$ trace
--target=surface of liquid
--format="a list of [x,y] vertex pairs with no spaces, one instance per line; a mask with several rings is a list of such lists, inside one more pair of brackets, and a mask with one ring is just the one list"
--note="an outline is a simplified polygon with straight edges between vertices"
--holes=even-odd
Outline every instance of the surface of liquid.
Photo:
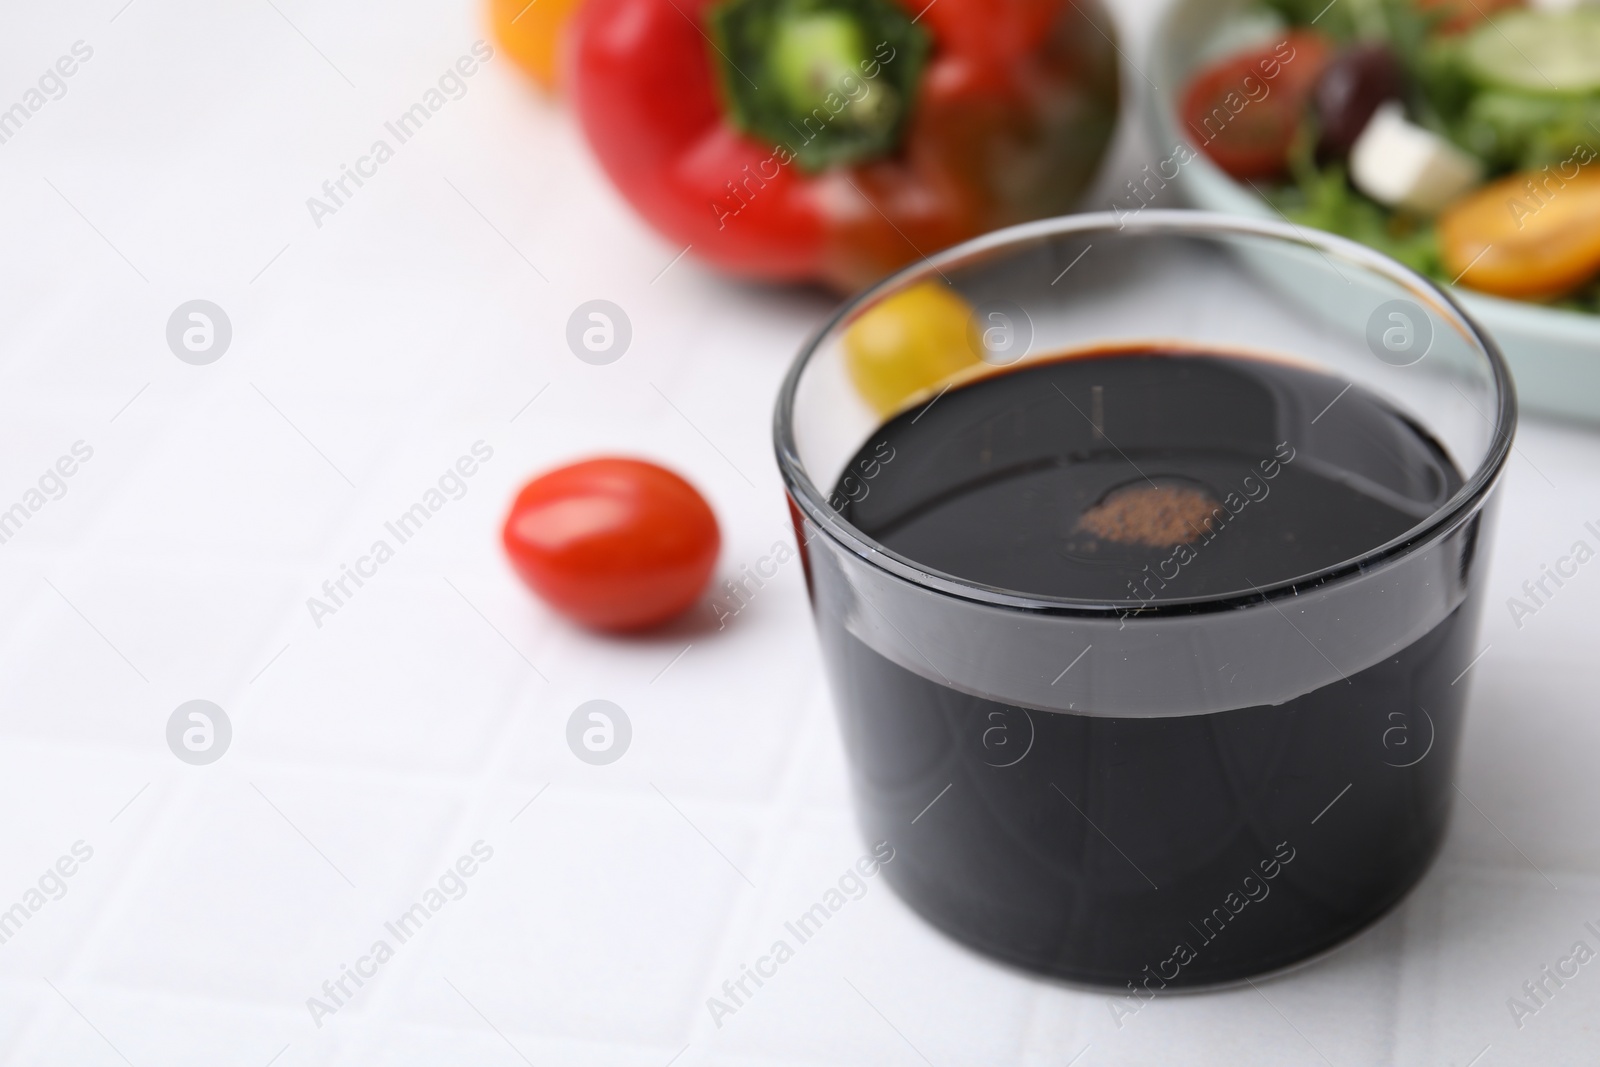
[[[894,458],[844,507],[843,516],[882,544],[925,567],[979,583],[1019,592],[1094,600],[1199,597],[1242,591],[1315,573],[1376,548],[1426,519],[1461,485],[1461,478],[1436,444],[1400,414],[1366,391],[1326,375],[1262,359],[1140,352],[1039,363],[950,391],[929,409],[909,411],[879,430],[851,470],[860,471],[889,445]],[[1183,544],[1103,538],[1092,533],[1094,509],[1121,495],[1164,491],[1189,491],[1215,503]],[[1314,447],[1307,448],[1313,418],[1321,428]]]
[[[1452,685],[1470,659],[1478,602],[1472,595],[1426,635],[1387,659],[1278,706],[1140,719],[1026,709],[963,692],[889,661],[825,614],[819,624],[868,839],[892,841],[898,857],[884,872],[917,911],[957,938],[1019,964],[1081,981],[1147,990],[1228,982],[1286,965],[1338,942],[1395,903],[1426,869],[1444,833],[1465,688]],[[875,433],[835,488],[849,522],[920,566],[1014,592],[1089,600],[1146,602],[1244,592],[1333,568],[1407,533],[1461,487],[1461,477],[1439,446],[1396,410],[1358,386],[1281,362],[1200,354],[1139,352],[1038,363],[951,390],[925,409],[904,413]],[[1195,665],[1177,655],[1150,670],[1193,671]]]

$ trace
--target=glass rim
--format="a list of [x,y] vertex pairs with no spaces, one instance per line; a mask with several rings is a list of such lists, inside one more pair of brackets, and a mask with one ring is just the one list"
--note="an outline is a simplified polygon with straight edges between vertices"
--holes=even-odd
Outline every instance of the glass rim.
[[[1192,210],[1148,209],[1129,219],[1108,211],[1054,217],[994,231],[919,260],[849,298],[805,341],[784,378],[777,397],[773,425],[776,459],[787,493],[823,534],[870,566],[938,594],[1012,610],[1093,617],[1154,617],[1223,611],[1293,595],[1306,588],[1354,576],[1400,556],[1454,528],[1482,505],[1509,457],[1518,416],[1512,378],[1498,345],[1445,289],[1389,257],[1357,242],[1283,222]],[[1166,600],[1112,600],[1029,594],[958,577],[926,566],[883,545],[833,511],[807,472],[794,438],[794,411],[800,380],[822,343],[848,316],[888,294],[994,251],[1067,235],[1091,235],[1111,230],[1121,234],[1265,238],[1312,250],[1364,268],[1431,302],[1447,308],[1487,360],[1498,399],[1491,439],[1478,466],[1455,493],[1425,519],[1394,538],[1339,564],[1249,590]]]

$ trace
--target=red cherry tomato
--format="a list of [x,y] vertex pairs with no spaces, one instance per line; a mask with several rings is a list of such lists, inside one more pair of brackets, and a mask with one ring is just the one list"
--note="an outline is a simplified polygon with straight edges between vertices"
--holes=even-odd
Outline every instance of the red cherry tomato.
[[587,626],[606,631],[630,631],[652,626],[678,615],[694,603],[708,581],[721,545],[715,514],[695,488],[674,473],[652,463],[624,458],[598,458],[559,468],[528,482],[514,502],[503,527],[503,544],[513,566],[529,587],[558,611]]
[[1307,100],[1331,52],[1329,44],[1319,34],[1292,30],[1279,42],[1230,56],[1200,71],[1187,87],[1180,111],[1188,134],[1220,168],[1239,180],[1276,177],[1286,170],[1290,146],[1305,112]]

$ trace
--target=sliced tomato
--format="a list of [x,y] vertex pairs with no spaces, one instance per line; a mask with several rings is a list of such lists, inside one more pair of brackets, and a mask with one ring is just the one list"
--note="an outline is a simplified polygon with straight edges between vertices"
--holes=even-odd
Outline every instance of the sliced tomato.
[[[1444,265],[1464,286],[1505,297],[1535,299],[1562,296],[1600,275],[1600,171],[1585,168],[1569,179],[1561,174],[1532,171],[1515,174],[1484,187],[1456,202],[1440,216],[1437,228]],[[1575,169],[1571,160],[1562,168]]]
[[1191,81],[1182,100],[1181,116],[1190,137],[1223,170],[1242,181],[1278,177],[1287,169],[1289,148],[1305,114],[1308,98],[1333,49],[1327,39],[1311,31],[1293,31],[1276,43],[1235,54],[1201,70]]

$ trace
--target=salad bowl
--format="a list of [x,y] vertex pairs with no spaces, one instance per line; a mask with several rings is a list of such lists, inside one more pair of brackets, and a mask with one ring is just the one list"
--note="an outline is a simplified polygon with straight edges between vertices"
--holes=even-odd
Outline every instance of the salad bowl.
[[[1151,206],[1173,206],[1178,201],[1197,208],[1259,218],[1281,218],[1279,209],[1265,199],[1258,184],[1235,180],[1198,147],[1179,117],[1181,96],[1196,71],[1252,40],[1261,41],[1257,0],[1175,0],[1160,17],[1151,45],[1146,72],[1155,87],[1146,97],[1146,118],[1155,156],[1164,163],[1157,181],[1144,187],[1171,199]],[[1514,376],[1519,402],[1528,410],[1592,423],[1600,421],[1600,315],[1493,296],[1460,286],[1450,286],[1451,295],[1499,342]],[[1143,202],[1130,191],[1119,211],[1139,210]]]

